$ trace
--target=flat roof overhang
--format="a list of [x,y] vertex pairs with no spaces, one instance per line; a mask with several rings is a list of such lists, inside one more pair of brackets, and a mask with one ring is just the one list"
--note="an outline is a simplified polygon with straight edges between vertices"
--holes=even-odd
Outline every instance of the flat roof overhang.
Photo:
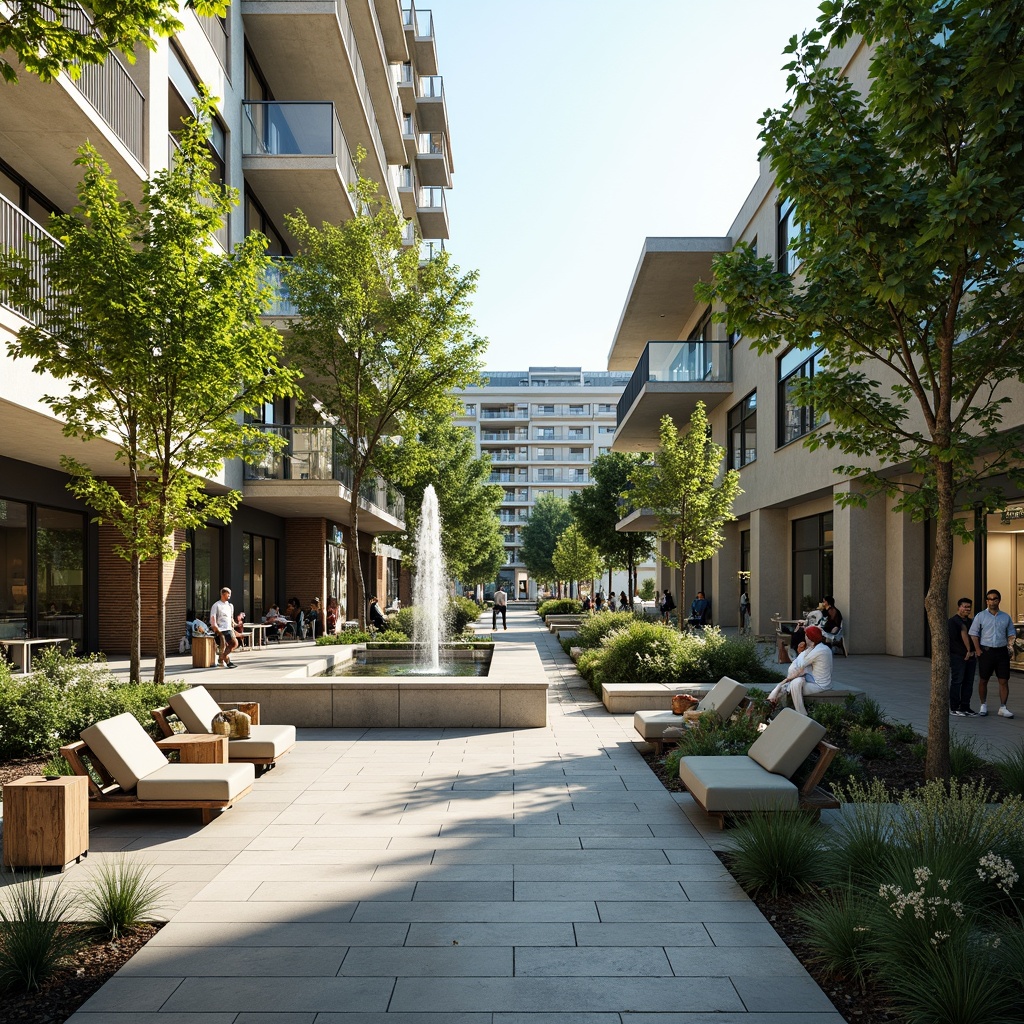
[[637,509],[616,524],[616,532],[658,532],[658,518],[651,509]]
[[[285,518],[324,518],[348,524],[351,505],[351,491],[337,480],[259,480],[244,482],[243,495],[245,505]],[[403,531],[405,523],[384,510],[362,499],[359,503],[359,533],[389,533]]]
[[734,244],[729,237],[649,237],[645,240],[608,356],[608,370],[633,370],[649,340],[656,338],[673,339],[679,337],[698,304],[692,291],[699,280],[710,280],[712,259],[717,254],[730,251]]
[[659,445],[660,422],[664,415],[670,415],[677,428],[681,430],[688,426],[698,402],[703,401],[710,412],[733,393],[733,384],[729,382],[681,382],[649,381],[641,389],[629,410],[618,425],[611,446],[613,451],[630,452],[653,452]]

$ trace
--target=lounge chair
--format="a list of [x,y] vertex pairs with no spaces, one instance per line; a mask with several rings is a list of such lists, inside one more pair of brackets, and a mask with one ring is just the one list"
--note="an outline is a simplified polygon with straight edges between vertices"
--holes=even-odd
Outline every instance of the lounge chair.
[[[838,802],[817,786],[838,748],[824,741],[825,728],[817,722],[791,709],[783,709],[754,743],[746,755],[726,756],[688,756],[680,759],[680,778],[699,806],[723,828],[726,815],[760,810],[805,808],[818,812],[824,807],[838,807]],[[798,788],[791,778],[805,760],[817,748],[819,757],[805,782]]]
[[[61,752],[76,774],[86,776],[92,805],[124,809],[201,809],[204,824],[208,824],[217,812],[227,808],[250,792],[255,778],[255,768],[249,764],[172,764],[131,714],[123,713],[82,730],[80,741],[61,747]],[[99,781],[89,772],[90,765]]]
[[[662,752],[666,741],[678,740],[684,727],[679,716],[664,710],[634,712],[634,727],[645,741],[652,744],[657,755]],[[742,705],[747,702],[747,687],[728,677],[722,677],[693,709],[698,712],[717,711],[724,722]]]
[[190,734],[211,734],[213,717],[225,708],[236,708],[249,714],[252,724],[249,738],[229,740],[229,763],[248,763],[266,768],[271,767],[283,756],[293,748],[296,742],[296,730],[294,725],[263,725],[259,723],[259,704],[234,702],[220,705],[204,686],[196,686],[171,696],[168,707],[156,709],[151,712],[165,738],[175,735],[169,718],[176,717]]

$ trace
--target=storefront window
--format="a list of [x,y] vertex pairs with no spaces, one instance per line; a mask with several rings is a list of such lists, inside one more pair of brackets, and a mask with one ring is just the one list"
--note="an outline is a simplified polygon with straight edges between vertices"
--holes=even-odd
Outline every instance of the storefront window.
[[243,537],[243,575],[242,600],[235,611],[244,610],[249,621],[259,621],[270,604],[281,601],[276,594],[277,539],[246,533]]
[[221,532],[219,528],[209,527],[189,532],[189,546],[186,556],[186,585],[188,608],[205,621],[222,585],[220,578],[222,562],[221,555]]
[[36,589],[37,635],[71,638],[77,651],[83,647],[84,574],[84,518],[80,513],[38,508],[36,522]]
[[822,596],[833,592],[834,573],[833,568],[833,513],[829,512],[796,520],[792,523],[793,535],[793,578],[792,617],[802,617],[803,613],[817,607]]
[[28,538],[28,506],[18,502],[0,500],[0,638],[9,639],[23,636],[28,629],[28,594],[29,551]]

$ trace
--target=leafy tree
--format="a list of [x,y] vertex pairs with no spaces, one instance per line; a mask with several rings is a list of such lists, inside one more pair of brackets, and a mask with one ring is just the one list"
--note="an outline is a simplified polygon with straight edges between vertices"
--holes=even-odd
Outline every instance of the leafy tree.
[[[79,3],[57,0],[42,2],[35,0],[16,0],[5,6],[0,22],[0,77],[11,83],[17,82],[17,64],[44,81],[52,80],[60,71],[78,79],[85,65],[103,64],[112,50],[119,50],[125,59],[134,64],[134,47],[139,44],[155,51],[157,47],[156,36],[172,36],[184,27],[178,18],[179,4],[165,0],[83,0]],[[188,0],[185,6],[193,8],[201,15],[225,16],[228,5],[227,0]]]
[[539,583],[555,583],[559,578],[552,561],[558,537],[572,523],[572,514],[565,499],[552,495],[544,495],[538,498],[530,513],[528,521],[523,526],[520,556],[531,576]]
[[629,489],[629,474],[645,458],[637,453],[612,452],[596,456],[591,466],[592,485],[570,496],[569,501],[571,511],[586,541],[596,549],[606,564],[627,569],[628,578],[628,593],[633,594],[636,588],[636,567],[650,557],[653,551],[653,538],[649,532],[618,532],[615,526],[626,514],[621,503],[622,496]]
[[576,523],[572,523],[559,535],[552,557],[552,564],[559,579],[577,583],[595,578],[600,566],[600,559],[597,550],[586,542],[580,529]]
[[[309,396],[346,437],[353,496],[378,474],[399,484],[412,480],[427,454],[418,439],[425,426],[457,411],[460,403],[452,391],[479,383],[480,356],[486,341],[474,334],[470,303],[476,284],[477,272],[462,274],[445,252],[421,264],[418,247],[402,245],[403,221],[371,180],[360,178],[352,192],[358,215],[340,225],[311,225],[301,211],[285,219],[300,245],[287,277],[288,291],[298,311],[287,344],[289,362],[305,374]],[[365,586],[358,551],[359,503],[349,503],[348,563],[356,567],[356,600],[361,628],[365,619]]]
[[[729,470],[718,480],[726,451],[711,439],[704,402],[698,402],[690,421],[689,430],[681,437],[670,415],[663,416],[660,426],[660,443],[653,463],[640,464],[630,475],[633,490],[631,496],[637,507],[651,508],[659,523],[658,536],[674,543],[673,556],[663,556],[664,561],[684,572],[689,564],[711,557],[724,543],[723,524],[734,519],[731,506],[740,492],[738,471]],[[680,628],[685,616],[680,615]]]
[[[45,397],[69,436],[114,440],[127,474],[126,485],[96,477],[86,462],[66,455],[61,464],[73,476],[68,488],[123,537],[116,552],[131,563],[132,593],[130,627],[131,675],[137,682],[140,669],[140,563],[157,559],[157,594],[163,594],[163,562],[174,555],[173,532],[230,519],[241,493],[208,494],[204,481],[221,473],[225,459],[264,457],[276,442],[240,420],[270,398],[294,391],[294,373],[279,366],[280,335],[259,322],[267,297],[261,283],[267,262],[264,236],[252,234],[228,256],[212,245],[213,235],[237,199],[236,191],[213,183],[207,143],[214,102],[204,95],[197,102],[199,116],[184,124],[174,167],[156,172],[144,185],[140,206],[123,199],[107,165],[91,145],[82,146],[76,163],[84,169],[75,215],[53,216],[49,226],[59,240],[39,242],[48,285],[40,290],[30,254],[13,251],[0,259],[0,285],[35,323],[22,329],[8,348],[12,357],[33,359],[35,372],[68,382],[65,394]],[[158,639],[155,679],[161,683],[164,672],[165,604],[161,598],[155,607]]]
[[[1024,248],[1024,6],[967,0],[845,0],[824,5],[818,28],[790,42],[790,99],[781,109],[766,113],[760,135],[784,196],[792,200],[803,230],[793,252],[800,263],[798,281],[776,273],[746,245],[714,261],[715,284],[701,289],[704,300],[725,302],[730,328],[743,332],[763,354],[785,345],[821,350],[814,376],[801,382],[796,398],[829,414],[830,428],[807,436],[808,447],[836,448],[851,460],[835,469],[860,485],[836,501],[859,505],[875,494],[895,497],[895,510],[934,524],[935,549],[925,604],[932,637],[944,636],[954,533],[967,537],[968,521],[954,518],[957,510],[1001,508],[1001,483],[1021,484],[1022,433],[1003,424],[1012,385],[1024,374]],[[944,642],[933,645],[927,776],[948,776],[948,653]],[[869,89],[861,94],[825,60],[828,46],[841,46],[856,32],[872,46]]]
[[431,424],[419,435],[425,456],[417,469],[412,482],[403,488],[406,499],[406,531],[397,542],[405,554],[415,563],[416,555],[415,536],[423,494],[428,484],[435,486],[443,526],[442,547],[449,575],[469,585],[495,579],[504,561],[504,544],[497,513],[503,498],[502,487],[488,483],[491,462],[488,457],[476,457],[472,432],[446,418]]
[[652,578],[648,577],[641,582],[638,592],[643,601],[650,601],[654,599],[656,595],[656,587],[655,582]]

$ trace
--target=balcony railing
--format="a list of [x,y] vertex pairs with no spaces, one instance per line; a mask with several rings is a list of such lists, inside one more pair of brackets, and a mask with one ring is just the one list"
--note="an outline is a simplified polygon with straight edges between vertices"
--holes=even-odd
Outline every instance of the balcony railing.
[[417,152],[422,155],[444,155],[445,151],[445,141],[444,133],[440,132],[428,132],[424,133],[420,133],[417,138]]
[[268,102],[244,101],[243,105],[243,155],[268,156],[292,156],[305,155],[334,156],[337,160],[346,184],[353,185],[358,181],[358,174],[340,122],[332,102]]
[[[45,263],[39,246],[43,239],[56,240],[37,223],[5,197],[0,194],[0,251],[7,252],[12,249],[29,256],[31,263],[31,276],[34,283],[34,298],[40,301],[46,301],[49,291],[49,287]],[[38,326],[42,325],[40,319],[29,315],[28,311],[13,304],[5,293],[0,292],[0,304],[5,305]]]
[[423,210],[429,210],[446,211],[446,203],[444,194],[445,188],[438,186],[425,186],[420,188],[417,198],[417,208]]
[[429,99],[439,99],[443,98],[443,76],[437,75],[430,76],[421,76],[419,79],[419,94],[420,98]]
[[[78,79],[69,79],[94,108],[103,120],[138,161],[142,164],[144,155],[144,96],[116,55],[110,52],[102,65],[84,64]],[[81,7],[74,5],[60,9],[60,16],[65,26],[85,35],[93,34],[92,21]],[[43,8],[43,17],[53,21],[57,15],[55,10]]]
[[444,240],[421,240],[420,245],[420,262],[425,263],[431,261],[446,250]]
[[[287,445],[260,463],[245,466],[245,480],[250,481],[283,480],[335,480],[351,490],[354,481],[350,464],[351,447],[341,432],[331,426],[266,426],[261,428],[263,432],[286,438]],[[404,498],[379,476],[362,484],[359,495],[362,500],[386,512],[397,520],[404,521]]]
[[204,15],[194,12],[216,55],[223,69],[230,75],[230,40],[227,20],[215,15]]
[[732,355],[730,341],[649,341],[640,358],[630,380],[617,402],[617,424],[621,425],[627,413],[642,390],[648,382],[704,383],[732,382]]
[[403,25],[407,28],[412,28],[416,38],[431,38],[434,34],[431,10],[418,10],[414,7],[403,8]]
[[298,316],[298,310],[290,297],[285,280],[285,270],[290,257],[276,257],[271,265],[265,269],[263,282],[264,286],[269,288],[272,293],[271,303],[263,315],[270,317],[293,317]]

